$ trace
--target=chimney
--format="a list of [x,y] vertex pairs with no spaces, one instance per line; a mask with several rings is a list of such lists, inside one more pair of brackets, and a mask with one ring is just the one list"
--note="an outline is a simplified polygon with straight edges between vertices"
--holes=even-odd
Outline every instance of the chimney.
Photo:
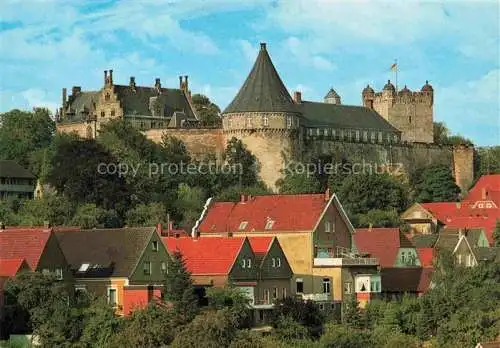
[[330,190],[328,187],[327,190],[325,192],[325,201],[329,201],[331,196],[330,195]]
[[461,202],[456,202],[456,208],[459,209],[461,208]]
[[488,193],[486,189],[487,188],[482,188],[481,191],[481,199],[483,200],[487,199]]
[[161,85],[160,78],[156,78],[155,81],[155,87],[158,91],[159,90],[161,89]]
[[64,108],[66,104],[67,100],[67,90],[66,88],[62,88],[62,107]]
[[240,198],[240,202],[243,203],[245,203],[247,198],[245,194],[241,194]]
[[109,84],[112,85],[113,85],[113,70],[109,70]]
[[135,78],[136,77],[132,76],[131,75],[129,85],[134,91],[136,86]]
[[162,228],[162,225],[163,224],[159,223],[157,225],[156,231],[157,229],[157,232],[161,237],[163,232]]
[[301,96],[301,92],[299,91],[295,91],[294,94],[294,99],[295,103],[300,104],[302,101]]
[[266,43],[260,43],[260,46],[262,51],[266,51]]
[[170,233],[173,229],[173,221],[169,221],[168,224],[168,234],[170,234]]
[[81,87],[79,86],[73,86],[72,89],[72,97],[75,97],[77,94],[81,92]]
[[104,83],[105,85],[108,84],[108,71],[106,70],[104,70]]
[[373,225],[374,224],[370,223],[368,229],[371,233],[372,230],[372,227]]
[[183,77],[181,76],[179,76],[179,89],[183,90]]
[[188,77],[186,74],[184,77],[185,87],[184,85],[185,91],[185,93],[188,93],[189,89],[188,82]]
[[4,223],[2,222],[0,222],[0,230],[3,231],[4,231],[6,227]]

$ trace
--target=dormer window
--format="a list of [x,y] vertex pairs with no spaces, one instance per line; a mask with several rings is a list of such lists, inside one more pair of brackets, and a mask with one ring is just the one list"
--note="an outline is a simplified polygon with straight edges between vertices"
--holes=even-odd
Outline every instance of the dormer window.
[[273,268],[277,268],[281,267],[281,260],[278,256],[277,258],[272,258],[272,266]]
[[251,268],[251,259],[249,258],[243,258],[242,261],[242,268]]
[[241,230],[243,230],[247,227],[248,223],[247,221],[242,221],[240,224],[238,229]]
[[157,241],[153,241],[152,244],[152,250],[156,252],[158,251],[158,243]]
[[252,127],[252,122],[251,118],[247,118],[247,127],[250,128]]
[[267,127],[269,124],[268,116],[263,116],[263,126]]
[[266,230],[270,230],[272,229],[274,224],[274,220],[268,220],[266,223],[265,228]]

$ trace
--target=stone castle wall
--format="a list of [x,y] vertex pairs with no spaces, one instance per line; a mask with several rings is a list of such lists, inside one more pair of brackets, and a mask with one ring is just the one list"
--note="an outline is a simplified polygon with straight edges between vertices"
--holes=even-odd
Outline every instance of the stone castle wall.
[[393,171],[398,170],[400,174],[408,175],[416,170],[430,165],[443,164],[448,165],[455,177],[457,185],[463,190],[467,190],[473,182],[473,148],[469,147],[461,147],[443,146],[432,144],[422,144],[418,143],[410,144],[383,144],[355,143],[326,140],[310,140],[305,144],[304,161],[312,160],[320,155],[331,155],[335,154],[337,158],[344,158],[353,163],[360,163],[364,170],[374,170],[378,166],[387,166],[397,175],[398,173]]
[[226,140],[224,135],[222,129],[174,129],[151,129],[143,132],[147,138],[157,143],[161,142],[163,134],[176,137],[184,142],[190,154],[195,158],[200,159],[208,155],[215,155],[217,159],[221,158],[226,146]]

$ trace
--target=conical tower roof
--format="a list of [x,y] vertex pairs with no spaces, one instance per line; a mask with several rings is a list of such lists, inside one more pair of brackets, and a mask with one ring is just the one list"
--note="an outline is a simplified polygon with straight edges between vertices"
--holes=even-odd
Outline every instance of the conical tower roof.
[[224,111],[224,113],[253,112],[298,112],[292,99],[275,68],[267,51],[265,43],[261,43],[261,48],[253,67],[245,82],[234,99]]

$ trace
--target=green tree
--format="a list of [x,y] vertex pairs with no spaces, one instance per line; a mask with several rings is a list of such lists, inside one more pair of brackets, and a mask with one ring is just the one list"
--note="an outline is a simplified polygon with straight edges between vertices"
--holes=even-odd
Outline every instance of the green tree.
[[228,142],[223,156],[226,163],[232,170],[231,175],[225,175],[225,180],[227,183],[226,187],[235,185],[246,186],[252,186],[257,184],[259,180],[258,176],[259,168],[256,157],[249,151],[239,139],[233,137]]
[[161,145],[163,154],[162,154],[169,163],[173,163],[178,164],[184,163],[186,164],[191,162],[191,158],[184,142],[176,137],[169,135],[166,133],[162,135]]
[[408,202],[408,190],[402,183],[388,174],[360,174],[348,176],[344,181],[339,191],[337,192],[339,199],[348,212],[352,215],[359,214],[365,214],[372,210],[378,209],[381,210],[395,210],[399,212],[403,211],[406,207]]
[[166,207],[161,203],[152,203],[148,204],[139,204],[135,207],[127,212],[125,221],[128,226],[155,226],[159,223],[163,223],[163,224],[168,222],[168,215]]
[[182,323],[178,320],[177,316],[173,311],[166,309],[159,305],[151,302],[146,308],[133,311],[132,315],[123,322],[121,324],[118,331],[114,334],[109,343],[106,347],[117,348],[125,347],[136,348],[153,348],[166,346],[172,343],[176,334],[181,328]]
[[84,204],[78,207],[74,216],[71,221],[71,225],[79,226],[85,229],[89,229],[97,227],[102,221],[105,213],[104,209],[99,208],[94,204],[90,203],[88,204]]
[[493,236],[494,244],[495,247],[500,247],[500,219],[497,219],[495,228],[493,232]]
[[399,227],[402,223],[398,213],[396,210],[385,210],[376,209],[368,211],[366,214],[360,214],[353,217],[352,222],[356,227],[370,227],[368,226],[377,227]]
[[436,165],[425,168],[422,172],[416,184],[416,200],[419,202],[433,202],[454,201],[458,200],[460,189],[456,184],[449,167],[444,165]]
[[198,316],[191,322],[177,335],[172,343],[172,348],[189,347],[210,348],[229,347],[234,339],[236,339],[238,332],[234,321],[234,317],[229,309],[222,309],[222,310],[206,312]]
[[176,204],[176,209],[182,214],[183,218],[183,224],[189,226],[193,226],[196,221],[200,216],[201,211],[202,212],[206,198],[204,193],[202,189],[198,187],[191,187],[187,184],[181,183],[179,186],[177,193],[178,198]]
[[69,225],[74,213],[74,205],[65,196],[51,195],[46,195],[43,199],[27,200],[22,201],[18,213],[18,220],[20,225],[35,226],[42,226],[45,222],[49,222],[53,225]]
[[452,135],[450,131],[447,127],[443,122],[434,122],[433,126],[434,138],[434,143],[444,145],[458,145],[462,144],[467,145],[473,145],[472,141],[460,135]]
[[168,271],[165,276],[164,290],[162,294],[163,299],[172,303],[175,310],[184,320],[186,322],[190,321],[196,314],[198,310],[198,299],[194,291],[193,283],[189,272],[186,267],[185,262],[181,253],[177,251],[175,251],[171,261],[168,266]]
[[200,120],[201,125],[210,127],[217,126],[221,125],[220,109],[217,105],[210,101],[210,99],[204,95],[200,94],[194,94],[192,97],[192,103],[195,109]]
[[236,202],[240,200],[242,195],[258,196],[263,195],[271,194],[272,193],[266,186],[259,184],[253,186],[243,187],[235,186],[231,186],[221,190],[216,194],[216,199],[219,201],[229,201]]
[[130,191],[125,179],[115,171],[118,160],[109,153],[104,147],[93,140],[85,140],[62,134],[54,138],[55,154],[51,161],[51,170],[47,179],[48,183],[56,189],[58,193],[64,195],[74,203],[93,203],[97,206],[106,209],[114,209],[120,213],[124,213],[130,199]]
[[272,312],[270,322],[275,328],[285,318],[290,318],[299,324],[307,328],[312,336],[317,336],[321,331],[324,320],[323,313],[320,312],[318,305],[311,301],[305,301],[291,297],[277,300]]
[[476,154],[475,158],[477,163],[475,170],[475,175],[477,179],[483,175],[494,174],[500,174],[500,146],[493,146],[491,147],[481,147],[476,149]]
[[342,325],[328,324],[326,326],[325,333],[321,336],[320,341],[320,347],[337,348],[362,348],[375,347],[370,334],[369,331],[366,331],[354,329],[348,326]]
[[342,323],[350,327],[355,328],[361,328],[363,325],[361,313],[358,302],[355,297],[355,295],[350,295],[352,296],[347,297],[343,304]]
[[206,294],[209,303],[209,307],[215,310],[228,309],[233,316],[233,321],[237,328],[247,328],[251,326],[251,319],[252,321],[249,299],[246,294],[239,289],[231,286],[229,286],[222,288],[208,288]]
[[314,173],[303,172],[300,170],[287,170],[284,177],[277,180],[276,184],[280,193],[287,194],[317,193],[322,191],[321,184],[317,177]]
[[295,340],[299,340],[312,338],[309,329],[295,321],[291,316],[280,317],[276,325],[275,330],[273,334],[281,340],[289,342],[293,342]]
[[[24,167],[32,169],[31,166],[30,156],[35,151],[47,147],[51,143],[55,130],[55,123],[52,119],[48,109],[40,108],[36,108],[31,112],[20,111],[16,109],[0,114],[0,159],[5,159],[14,160]],[[38,171],[33,174],[39,175]]]
[[108,348],[115,332],[119,330],[120,321],[115,314],[115,309],[108,304],[106,298],[94,298],[89,307],[83,310],[85,320],[84,322],[84,326],[80,340],[81,346],[89,348],[95,347],[98,348]]

